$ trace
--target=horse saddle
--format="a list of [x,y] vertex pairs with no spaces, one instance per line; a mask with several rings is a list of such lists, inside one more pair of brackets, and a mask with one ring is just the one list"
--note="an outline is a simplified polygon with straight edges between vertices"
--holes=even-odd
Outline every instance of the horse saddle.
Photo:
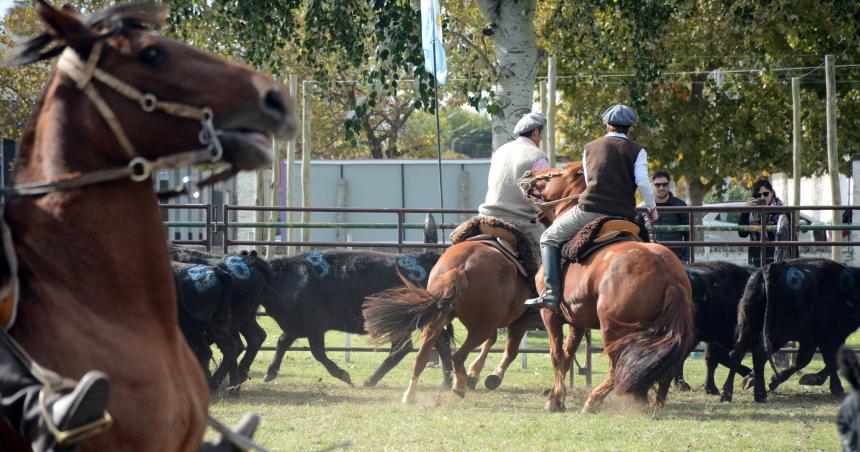
[[507,242],[504,238],[491,234],[482,234],[465,239],[467,241],[473,241],[491,246],[499,251],[515,265],[519,273],[524,277],[528,278],[528,273],[519,258],[519,256],[511,243]]
[[562,260],[568,262],[580,262],[596,251],[610,244],[625,241],[643,241],[641,237],[642,229],[640,225],[623,218],[607,216],[596,219],[584,227],[569,241],[562,247]]

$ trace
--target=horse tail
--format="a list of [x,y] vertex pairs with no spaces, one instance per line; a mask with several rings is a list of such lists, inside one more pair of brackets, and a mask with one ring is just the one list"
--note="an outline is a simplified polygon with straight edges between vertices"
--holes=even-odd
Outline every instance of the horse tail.
[[432,322],[447,320],[447,315],[465,287],[466,283],[462,268],[453,268],[434,280],[437,289],[432,292],[419,286],[407,278],[400,277],[406,286],[390,289],[366,297],[363,306],[363,313],[365,320],[365,328],[369,335],[372,343],[390,342],[411,334],[414,329],[422,329]]
[[610,355],[621,352],[615,365],[613,387],[620,394],[630,394],[645,399],[650,388],[659,378],[676,367],[684,358],[693,345],[694,335],[692,313],[689,301],[685,299],[683,287],[676,283],[668,286],[665,292],[662,310],[658,318],[644,329],[627,335],[606,345],[606,353]]

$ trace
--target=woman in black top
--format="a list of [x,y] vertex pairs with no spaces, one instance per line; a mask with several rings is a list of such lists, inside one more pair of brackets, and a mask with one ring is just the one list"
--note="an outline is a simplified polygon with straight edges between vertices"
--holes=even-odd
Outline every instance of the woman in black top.
[[[773,188],[769,180],[764,178],[755,182],[751,191],[752,197],[747,200],[747,206],[776,205],[783,205],[784,203],[777,197]],[[759,212],[745,212],[740,215],[739,225],[751,225],[760,227],[761,219]],[[753,246],[748,248],[748,261],[750,265],[756,266],[760,266],[760,246]],[[779,217],[785,214],[784,212],[767,212],[765,224],[771,226],[776,226],[779,220]],[[756,242],[761,240],[760,232],[738,231],[739,237],[745,237],[749,236],[751,241]],[[765,265],[774,261],[774,255],[775,247],[769,245],[766,249]],[[776,231],[767,231],[767,240],[772,241],[776,239]]]

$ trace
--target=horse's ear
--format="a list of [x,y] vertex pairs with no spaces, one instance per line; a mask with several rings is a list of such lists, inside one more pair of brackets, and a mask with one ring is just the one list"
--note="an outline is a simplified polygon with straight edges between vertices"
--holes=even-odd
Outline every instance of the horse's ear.
[[64,7],[60,9],[55,8],[49,4],[44,0],[36,0],[35,9],[37,14],[47,26],[47,33],[54,38],[58,45],[68,46],[74,48],[80,52],[92,44],[93,40],[96,36],[96,33],[84,23],[84,18],[70,7]]

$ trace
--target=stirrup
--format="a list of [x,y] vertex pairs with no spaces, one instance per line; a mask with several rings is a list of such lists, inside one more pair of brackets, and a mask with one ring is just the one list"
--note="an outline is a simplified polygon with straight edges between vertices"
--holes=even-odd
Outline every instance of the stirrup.
[[55,424],[51,413],[49,412],[46,400],[48,394],[53,395],[57,393],[51,388],[43,387],[39,393],[39,404],[42,417],[49,431],[55,439],[58,445],[64,446],[76,444],[88,438],[103,432],[110,428],[113,423],[113,418],[106,410],[102,417],[91,422],[72,429],[62,430]]

